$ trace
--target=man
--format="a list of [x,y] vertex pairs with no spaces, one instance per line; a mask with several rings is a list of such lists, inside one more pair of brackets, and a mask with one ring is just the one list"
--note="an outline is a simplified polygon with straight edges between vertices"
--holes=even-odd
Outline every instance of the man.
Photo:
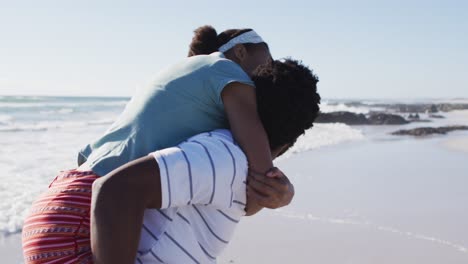
[[[249,178],[249,187],[257,191],[249,193],[246,185],[248,166],[246,158],[228,130],[216,130],[195,136],[175,147],[161,150],[122,166],[94,182],[93,187],[91,217],[91,244],[95,263],[170,263],[213,263],[228,243],[238,222],[245,211],[246,195],[255,195],[257,200],[265,199],[258,192],[268,197],[268,193],[290,185],[286,177],[280,177],[272,184],[266,185],[262,174]],[[276,61],[264,66],[259,67],[252,77],[256,87],[258,112],[267,133],[273,158],[277,157],[286,151],[306,129],[310,128],[318,113],[320,98],[316,90],[317,79],[308,68],[293,60],[285,60],[284,62]]]

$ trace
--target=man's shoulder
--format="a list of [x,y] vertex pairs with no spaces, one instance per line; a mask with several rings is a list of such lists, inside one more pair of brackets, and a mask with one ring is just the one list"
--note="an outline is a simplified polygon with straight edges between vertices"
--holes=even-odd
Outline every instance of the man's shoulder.
[[185,141],[190,142],[195,142],[202,139],[207,140],[209,140],[225,142],[236,145],[237,147],[237,143],[234,139],[231,131],[227,129],[218,129],[207,132],[204,132],[191,137]]
[[227,129],[219,129],[208,132],[201,133],[190,138],[185,142],[194,142],[198,144],[201,144],[206,147],[208,151],[212,148],[219,148],[224,149],[229,152],[229,154],[233,156],[233,158],[240,158],[241,160],[245,160],[245,164],[247,161],[246,156],[234,138],[231,131]]

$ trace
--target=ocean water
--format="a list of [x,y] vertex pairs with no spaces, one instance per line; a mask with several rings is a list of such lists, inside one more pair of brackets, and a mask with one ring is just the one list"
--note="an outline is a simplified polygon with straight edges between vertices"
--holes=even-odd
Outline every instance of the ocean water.
[[369,106],[366,107],[362,106],[349,106],[342,102],[334,102],[324,101],[326,102],[322,102],[320,111],[326,113],[340,111],[346,111],[361,114],[366,114],[370,112],[368,111],[375,110],[381,110],[381,108],[376,107],[372,107],[372,103],[368,101],[369,105]]
[[[44,191],[59,171],[76,167],[76,159],[79,149],[103,133],[124,108],[129,98],[70,97],[0,96],[0,166],[2,173],[0,173],[0,235],[19,233],[26,215],[31,204],[40,192]],[[361,130],[342,124],[318,124],[311,130],[306,132],[298,141],[281,159],[283,160],[300,153],[326,146],[365,139]]]
[[0,176],[0,235],[20,232],[24,218],[32,202],[41,191],[45,190],[50,182],[60,170],[76,167],[76,156],[79,149],[102,133],[113,121],[124,108],[128,98],[28,97],[15,96],[11,97],[3,96],[0,100],[0,167],[2,172]]

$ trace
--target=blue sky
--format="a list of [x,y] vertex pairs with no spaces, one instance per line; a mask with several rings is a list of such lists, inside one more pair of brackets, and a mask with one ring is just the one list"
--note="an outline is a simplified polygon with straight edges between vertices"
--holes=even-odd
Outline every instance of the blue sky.
[[73,1],[69,0],[53,1],[0,1],[0,94],[130,96],[136,88],[148,84],[157,71],[186,56],[193,30],[203,24],[212,24],[219,32],[229,28],[253,28],[269,43],[274,58],[291,57],[301,60],[312,68],[320,78],[319,89],[324,98],[439,98],[468,97],[468,1],[242,1],[122,1]]

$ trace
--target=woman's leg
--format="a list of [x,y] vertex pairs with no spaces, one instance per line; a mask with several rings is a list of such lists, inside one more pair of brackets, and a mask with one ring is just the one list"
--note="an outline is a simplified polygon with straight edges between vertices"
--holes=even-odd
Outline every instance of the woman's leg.
[[43,194],[33,204],[29,215],[25,220],[22,233],[24,260],[26,264],[49,263],[92,263],[92,257],[90,243],[90,208],[92,184],[99,177],[92,172],[84,172],[73,170],[65,171],[58,175],[50,185],[48,190]]

